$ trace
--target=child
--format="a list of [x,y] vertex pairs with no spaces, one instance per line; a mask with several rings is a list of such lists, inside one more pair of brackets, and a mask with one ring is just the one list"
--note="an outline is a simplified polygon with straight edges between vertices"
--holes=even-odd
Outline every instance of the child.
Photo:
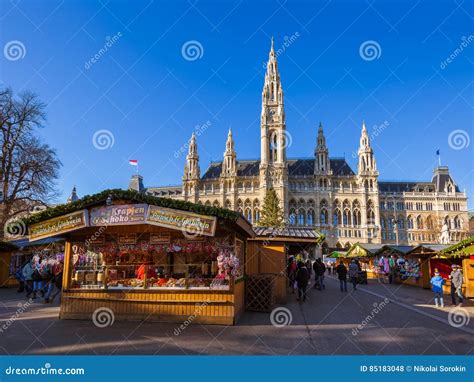
[[[440,307],[444,308],[443,293],[443,285],[445,284],[445,280],[441,277],[439,272],[435,270],[434,276],[432,277],[430,282],[432,286],[432,290],[434,293],[434,299],[436,307],[442,306]],[[439,299],[439,305],[438,302],[438,297]]]

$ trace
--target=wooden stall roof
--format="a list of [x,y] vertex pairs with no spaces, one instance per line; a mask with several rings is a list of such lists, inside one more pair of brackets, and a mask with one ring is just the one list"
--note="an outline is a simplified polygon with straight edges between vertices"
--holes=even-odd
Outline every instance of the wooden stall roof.
[[415,246],[413,249],[406,253],[407,256],[414,256],[429,257],[433,256],[440,255],[442,250],[448,247],[448,245],[440,244],[420,244],[422,245]]
[[251,225],[240,213],[223,208],[202,205],[180,200],[152,196],[132,190],[113,189],[109,189],[93,195],[88,195],[72,203],[62,204],[33,215],[28,218],[25,222],[27,226],[96,206],[104,205],[109,197],[116,201],[120,201],[146,204],[166,208],[184,211],[202,215],[213,216],[228,222],[243,233],[246,237],[254,237],[255,235]]
[[465,257],[469,256],[474,255],[474,236],[473,236],[441,250],[440,252],[444,255],[448,257]]
[[404,255],[411,251],[414,247],[415,246],[399,245],[383,245],[381,249],[377,251],[376,255],[387,254],[393,254]]
[[332,251],[330,255],[327,257],[332,258],[339,258],[346,257],[347,255],[347,251]]
[[51,244],[64,242],[64,240],[60,238],[48,238],[37,240],[31,243],[27,237],[25,238],[10,241],[10,243],[15,245],[17,248],[22,249],[26,249],[32,247],[42,246]]
[[348,251],[345,257],[353,258],[354,257],[364,257],[375,256],[378,251],[382,248],[382,244],[357,243],[354,243]]
[[318,231],[314,229],[309,228],[291,227],[278,228],[268,227],[254,227],[254,231],[256,235],[255,240],[268,241],[290,241],[304,243],[313,243],[318,244],[324,240],[324,235]]
[[1,241],[0,242],[0,251],[4,252],[8,252],[14,250],[18,248],[17,246],[9,242]]

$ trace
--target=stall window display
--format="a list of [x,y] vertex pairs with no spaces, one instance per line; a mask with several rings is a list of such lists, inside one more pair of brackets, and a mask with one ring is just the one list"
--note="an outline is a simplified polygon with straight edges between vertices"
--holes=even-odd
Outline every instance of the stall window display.
[[[126,237],[108,235],[108,236],[87,246],[83,239],[72,243],[72,288],[89,289],[214,289],[229,290],[232,280],[241,276],[241,262],[236,254],[240,249],[238,245],[234,246],[224,240],[212,239],[187,240],[181,239],[165,241],[154,238],[149,235],[140,235],[139,240],[135,237]],[[154,242],[159,244],[149,244]]]
[[374,259],[372,267],[368,270],[373,272],[380,279],[384,280],[391,275],[393,278],[397,275],[400,280],[405,280],[409,278],[419,279],[421,276],[420,262],[416,259],[406,258],[402,256],[382,256]]

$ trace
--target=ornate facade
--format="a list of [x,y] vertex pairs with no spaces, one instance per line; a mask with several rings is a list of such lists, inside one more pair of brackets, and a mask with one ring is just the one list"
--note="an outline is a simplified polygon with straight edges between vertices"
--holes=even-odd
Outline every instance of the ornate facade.
[[130,187],[153,195],[181,199],[212,206],[217,206],[239,211],[252,223],[258,222],[266,190],[271,187],[276,190],[289,225],[311,227],[325,233],[329,247],[347,247],[356,242],[373,243],[404,244],[410,245],[439,242],[443,226],[450,242],[455,242],[468,235],[467,197],[454,182],[446,166],[440,166],[434,169],[432,180],[425,182],[383,182],[378,180],[379,175],[367,128],[363,122],[359,144],[357,172],[353,171],[344,158],[330,158],[323,127],[319,125],[313,159],[287,159],[286,147],[291,136],[287,133],[285,117],[284,96],[274,49],[272,41],[262,94],[262,106],[260,130],[261,147],[260,160],[237,160],[232,133],[229,129],[222,162],[212,162],[201,177],[196,136],[191,136],[181,187],[144,187],[142,178],[138,175],[133,176]]

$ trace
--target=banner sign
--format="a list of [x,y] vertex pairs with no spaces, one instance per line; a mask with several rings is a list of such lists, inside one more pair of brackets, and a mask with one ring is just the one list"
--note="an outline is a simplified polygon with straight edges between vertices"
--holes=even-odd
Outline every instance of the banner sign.
[[150,234],[150,244],[169,244],[171,240],[171,236],[166,234],[152,234],[154,233]]
[[136,234],[129,234],[127,235],[119,235],[118,238],[118,244],[121,245],[135,245],[137,242],[137,238]]
[[82,210],[34,224],[29,227],[29,240],[33,241],[57,235],[88,226],[87,225],[87,210]]
[[209,236],[214,236],[216,227],[216,217],[201,215],[188,212],[160,207],[149,205],[146,223],[168,228],[182,230],[184,235],[187,237],[193,237],[202,235]]
[[133,204],[131,205],[115,205],[92,208],[90,211],[90,225],[93,226],[126,225],[137,224],[144,224],[147,210],[147,204]]

